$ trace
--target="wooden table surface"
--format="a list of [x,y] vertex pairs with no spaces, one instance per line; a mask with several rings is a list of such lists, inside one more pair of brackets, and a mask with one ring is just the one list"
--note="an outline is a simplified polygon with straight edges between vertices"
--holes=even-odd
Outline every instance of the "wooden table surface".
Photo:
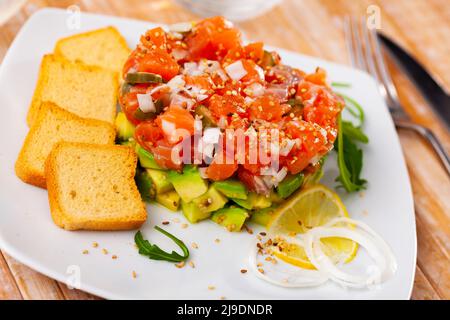
[[[364,15],[370,3],[378,5],[381,10],[381,29],[414,54],[442,83],[450,91],[450,6],[447,0],[286,0],[269,13],[238,25],[250,39],[262,40],[269,44],[345,64],[349,63],[342,30],[342,15]],[[399,132],[412,184],[415,204],[418,242],[418,253],[415,283],[412,299],[450,299],[450,180],[432,151],[418,136],[409,132]],[[82,11],[129,17],[162,23],[171,23],[199,18],[169,0],[92,0],[76,1],[54,0],[29,0],[21,10],[0,28],[0,62],[20,28],[31,14],[43,7],[49,6],[65,8],[72,4],[79,5]],[[69,290],[65,285],[36,272],[11,258],[3,251],[0,255],[0,299],[98,299],[92,295],[76,290]],[[389,63],[402,102],[412,118],[434,130],[450,153],[450,134],[432,112],[428,104],[418,93],[407,77]]]

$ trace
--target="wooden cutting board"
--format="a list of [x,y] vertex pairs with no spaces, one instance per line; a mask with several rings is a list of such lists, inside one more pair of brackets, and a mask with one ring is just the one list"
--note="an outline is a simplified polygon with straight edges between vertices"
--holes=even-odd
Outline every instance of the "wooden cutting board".
[[[381,29],[415,55],[442,83],[450,93],[450,6],[446,0],[286,0],[270,12],[255,19],[237,24],[248,38],[263,41],[268,44],[342,63],[349,63],[342,28],[342,16],[347,15],[365,15],[369,5],[374,4],[381,9]],[[431,149],[415,133],[399,132],[409,171],[415,200],[418,241],[418,256],[413,299],[450,299],[450,180]],[[39,9],[48,6],[64,8],[76,3],[82,11],[134,18],[163,23],[172,23],[200,18],[169,0],[99,0],[93,1],[29,0],[16,15],[0,28],[0,62],[18,31],[30,15]],[[97,299],[91,295],[80,291],[68,289],[66,285],[42,275],[19,263],[3,252],[0,256],[0,299]],[[402,102],[410,115],[414,120],[431,128],[444,143],[450,153],[450,135],[406,76],[390,63],[390,68]]]

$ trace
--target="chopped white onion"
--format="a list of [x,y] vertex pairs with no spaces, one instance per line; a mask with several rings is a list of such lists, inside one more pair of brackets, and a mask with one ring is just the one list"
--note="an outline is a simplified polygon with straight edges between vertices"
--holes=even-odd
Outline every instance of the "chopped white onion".
[[202,72],[199,68],[198,64],[195,62],[185,62],[183,68],[183,73],[188,75],[193,76],[201,75],[202,73]]
[[183,90],[184,88],[185,82],[182,75],[178,75],[174,77],[166,84],[170,87],[172,95],[173,94],[175,94]]
[[188,32],[192,29],[192,23],[188,22],[180,22],[182,23],[177,23],[169,25],[168,27],[170,31],[175,32],[183,33]]
[[213,144],[213,145],[218,143],[220,138],[221,132],[222,131],[218,128],[206,128],[203,133],[203,139],[204,143],[209,144]]
[[244,99],[245,104],[249,105],[254,102],[255,99],[252,98],[248,96],[247,95]]
[[241,60],[239,60],[225,67],[225,70],[229,76],[232,80],[238,81],[244,77],[246,74],[247,76],[247,72],[244,67]]
[[286,176],[288,172],[287,168],[285,167],[284,167],[276,174],[275,179],[277,184],[284,180],[284,179]]
[[137,94],[137,97],[139,108],[140,109],[145,113],[151,112],[155,112],[156,110],[153,100],[150,93],[146,93],[144,94]]
[[170,104],[185,108],[190,111],[195,103],[196,102],[192,99],[191,99],[179,94],[176,94],[172,96],[171,102]]
[[161,122],[162,126],[162,129],[164,133],[168,136],[170,136],[175,132],[176,126],[174,123],[166,120],[162,120]]
[[265,79],[264,71],[263,70],[260,66],[256,65],[255,64],[255,69],[258,74],[259,77],[261,81],[264,81]]
[[245,88],[244,91],[246,94],[252,97],[256,97],[264,95],[265,91],[265,89],[263,85],[257,82],[254,82]]
[[178,61],[183,59],[187,57],[188,52],[187,50],[177,49],[173,49],[171,53],[174,58]]
[[155,87],[151,90],[150,90],[149,94],[152,95],[154,95],[152,94],[164,88],[168,87],[168,85],[167,84],[163,84]]
[[270,190],[266,185],[264,181],[261,177],[257,176],[253,176],[255,189],[256,193],[261,194],[267,195],[270,191]]

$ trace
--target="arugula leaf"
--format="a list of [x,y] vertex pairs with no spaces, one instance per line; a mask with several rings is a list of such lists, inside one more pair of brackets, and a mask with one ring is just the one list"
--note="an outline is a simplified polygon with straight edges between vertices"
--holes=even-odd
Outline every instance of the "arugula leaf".
[[166,252],[160,248],[156,244],[152,244],[147,240],[144,239],[140,231],[136,232],[134,240],[139,250],[139,254],[146,256],[150,259],[157,260],[163,260],[171,262],[178,262],[185,261],[189,256],[189,251],[185,244],[179,239],[174,236],[168,232],[157,226],[153,227],[158,231],[162,233],[171,239],[182,249],[183,255],[181,255],[173,250],[171,253]]
[[365,189],[367,182],[366,180],[360,178],[363,165],[363,151],[352,141],[357,140],[365,143],[369,142],[367,136],[362,133],[361,129],[356,127],[350,122],[342,121],[341,116],[338,117],[338,137],[335,143],[335,148],[338,153],[338,165],[340,174],[336,179],[347,192],[353,192]]
[[347,88],[351,87],[351,84],[350,83],[340,82],[331,82],[331,86],[336,87],[340,87]]
[[342,120],[342,128],[344,136],[345,136],[351,140],[356,140],[361,142],[367,144],[369,141],[368,137],[365,135],[360,127],[355,127],[352,122]]
[[350,97],[344,94],[340,93],[337,94],[343,98],[345,102],[345,106],[350,113],[351,114],[355,117],[359,119],[360,123],[359,122],[360,127],[364,122],[365,118],[364,113],[364,111],[362,107],[357,101]]

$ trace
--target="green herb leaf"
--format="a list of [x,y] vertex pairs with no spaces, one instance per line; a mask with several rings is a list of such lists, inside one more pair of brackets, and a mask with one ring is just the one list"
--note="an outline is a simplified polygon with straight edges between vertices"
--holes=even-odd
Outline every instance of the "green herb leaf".
[[185,244],[179,239],[174,236],[168,232],[157,226],[153,227],[158,231],[162,233],[171,239],[179,246],[183,253],[183,256],[173,250],[171,253],[166,252],[160,248],[156,245],[151,243],[143,238],[142,234],[139,230],[135,235],[135,242],[139,250],[139,254],[146,256],[150,259],[157,260],[163,260],[171,262],[178,262],[185,261],[189,256],[189,251]]
[[367,144],[369,141],[368,137],[365,135],[360,127],[355,127],[352,122],[342,120],[342,128],[344,136],[350,139],[351,140],[356,140],[361,142]]
[[[368,140],[366,136],[357,128],[352,125],[344,125],[340,115],[338,121],[338,137],[335,143],[335,148],[338,153],[338,164],[340,175],[335,180],[340,182],[342,188],[343,186],[348,193],[365,189],[367,181],[360,178],[360,176],[363,164],[363,154],[362,152],[353,141],[355,135],[359,138],[355,140]],[[346,127],[351,129],[346,132]]]
[[352,86],[351,85],[350,83],[338,82],[333,82],[332,81],[331,86],[336,87],[348,88]]
[[360,122],[359,125],[361,126],[364,122],[365,118],[364,113],[364,111],[362,107],[357,101],[350,97],[344,94],[340,93],[337,94],[342,97],[344,99],[346,108],[354,117],[358,118]]

